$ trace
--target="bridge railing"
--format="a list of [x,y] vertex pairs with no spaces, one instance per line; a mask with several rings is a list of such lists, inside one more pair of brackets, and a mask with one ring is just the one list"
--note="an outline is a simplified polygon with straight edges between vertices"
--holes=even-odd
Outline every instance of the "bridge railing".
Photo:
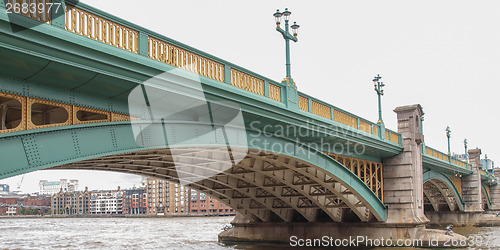
[[[109,45],[124,50],[176,67],[184,69],[221,83],[233,86],[272,100],[268,103],[286,104],[286,84],[277,82],[251,71],[169,38],[129,22],[80,2],[76,3],[70,0],[62,1],[65,6],[64,16],[58,17],[54,14],[55,8],[44,16],[36,16],[24,15],[32,18],[64,29],[74,33]],[[364,132],[374,135],[391,142],[401,145],[401,135],[391,130],[385,130],[385,136],[382,128],[379,125],[299,92],[299,105],[300,109]],[[61,0],[8,0],[9,2],[38,3],[61,2]],[[59,20],[52,20],[56,16]]]
[[495,176],[484,170],[480,170],[481,175],[485,177],[485,178],[489,180],[491,179],[495,179]]
[[376,162],[339,155],[334,154],[325,152],[328,155],[337,161],[341,164],[346,168],[352,172],[372,190],[375,195],[383,202],[384,200],[384,190],[383,186],[384,184],[383,171],[383,167],[382,163]]
[[[10,3],[10,10],[14,11],[14,12],[18,10],[20,14],[34,19],[45,23],[52,24],[52,12],[46,11],[30,11],[30,9],[34,5],[43,4],[52,5],[54,1],[50,0],[7,0],[5,1],[4,1],[6,5]],[[24,3],[25,7],[23,5]],[[0,3],[2,2],[1,0]]]
[[459,159],[454,157],[450,157],[449,155],[435,149],[428,146],[425,146],[425,148],[424,153],[429,156],[439,159],[446,162],[450,163],[455,166],[470,170],[472,170],[472,165]]
[[278,102],[284,103],[284,84],[275,81],[199,50],[171,39],[160,34],[151,31],[104,12],[82,3],[75,4],[67,0],[66,3],[65,24],[64,28],[69,31],[140,55],[146,56],[154,60],[162,62],[178,68],[182,68],[207,78],[234,86]]
[[303,93],[299,93],[299,109],[303,111],[309,112],[327,119],[340,123],[349,127],[355,129],[380,137],[397,144],[401,144],[401,136],[400,134],[388,129],[385,129],[385,135],[378,134],[382,131],[379,125],[371,122],[365,119],[355,115],[349,112],[329,104],[323,102],[317,99]]

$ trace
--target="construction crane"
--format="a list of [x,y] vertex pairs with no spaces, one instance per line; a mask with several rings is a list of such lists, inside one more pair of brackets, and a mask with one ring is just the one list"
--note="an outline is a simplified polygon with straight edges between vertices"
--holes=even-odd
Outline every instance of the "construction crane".
[[22,184],[25,176],[25,174],[23,174],[21,178],[20,182],[17,183],[17,189],[20,190]]

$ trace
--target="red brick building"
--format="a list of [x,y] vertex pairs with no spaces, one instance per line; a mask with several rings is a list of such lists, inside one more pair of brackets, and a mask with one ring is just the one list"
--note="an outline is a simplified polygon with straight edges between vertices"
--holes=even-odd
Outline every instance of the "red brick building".
[[201,215],[212,216],[231,215],[235,215],[234,209],[228,206],[216,199],[203,193],[198,192],[195,190],[191,190],[190,211],[190,215]]
[[6,196],[0,197],[0,215],[20,215],[24,214],[26,215],[43,214],[48,212],[50,208],[51,202],[51,196],[43,196],[21,195],[10,195]]
[[17,197],[0,197],[0,204],[12,205],[16,205],[18,201],[19,198]]
[[50,207],[51,205],[51,196],[26,196],[28,197],[24,198],[24,205],[27,206],[35,206]]

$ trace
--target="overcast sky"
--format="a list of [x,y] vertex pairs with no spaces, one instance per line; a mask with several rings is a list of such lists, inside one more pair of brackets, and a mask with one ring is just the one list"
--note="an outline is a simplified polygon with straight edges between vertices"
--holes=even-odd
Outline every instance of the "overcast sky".
[[[468,138],[470,148],[478,147],[493,160],[500,157],[497,128],[498,119],[497,113],[500,78],[500,17],[498,13],[500,1],[302,1],[227,1],[188,0],[178,1],[84,0],[83,2],[149,29],[278,81],[285,77],[285,61],[284,40],[276,30],[273,14],[278,7],[281,11],[287,6],[292,13],[291,20],[299,23],[299,42],[291,44],[292,75],[300,91],[375,122],[378,118],[377,107],[377,97],[371,81],[376,74],[380,74],[386,86],[383,101],[383,117],[387,127],[397,131],[397,121],[394,109],[401,105],[422,104],[425,114],[424,132],[426,144],[442,151],[447,152],[446,126],[450,125],[452,132],[452,152],[464,153],[463,139]],[[80,188],[88,185],[90,189],[128,187],[139,184],[141,177],[121,174],[83,171],[56,171],[52,170],[26,174],[20,190],[27,192],[38,191],[38,179],[56,180],[62,178],[80,179]],[[13,190],[20,180],[20,176],[0,181],[11,185]]]

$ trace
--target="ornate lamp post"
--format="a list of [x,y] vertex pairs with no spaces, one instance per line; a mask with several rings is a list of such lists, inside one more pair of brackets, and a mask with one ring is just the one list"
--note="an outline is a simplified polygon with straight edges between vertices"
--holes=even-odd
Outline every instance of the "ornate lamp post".
[[450,162],[451,162],[451,150],[450,143],[451,131],[449,126],[448,125],[446,129],[446,133],[448,140],[448,154]]
[[[292,13],[286,7],[284,12],[280,12],[278,9],[276,12],[273,16],[275,17],[276,21],[276,26],[277,24],[276,30],[281,33],[284,39],[285,39],[286,51],[286,76],[285,81],[287,81],[291,83],[293,83],[293,81],[291,77],[290,56],[290,40],[297,42],[298,40],[297,38],[299,25],[294,22],[294,24],[290,27],[292,30],[293,35],[289,33],[289,18],[291,14]],[[284,31],[281,27],[280,29],[281,19],[283,17],[284,17],[285,23],[285,29]]]
[[487,171],[488,171],[488,156],[489,155],[485,154],[485,163],[484,170]]
[[464,140],[465,153],[465,157],[467,164],[468,162],[468,143],[467,139]]
[[373,80],[374,84],[375,91],[377,92],[378,98],[378,104],[379,118],[378,123],[383,125],[382,113],[381,98],[384,94],[384,90],[382,89],[385,85],[384,83],[379,80],[383,77],[380,77],[378,73],[377,76],[375,76]]

